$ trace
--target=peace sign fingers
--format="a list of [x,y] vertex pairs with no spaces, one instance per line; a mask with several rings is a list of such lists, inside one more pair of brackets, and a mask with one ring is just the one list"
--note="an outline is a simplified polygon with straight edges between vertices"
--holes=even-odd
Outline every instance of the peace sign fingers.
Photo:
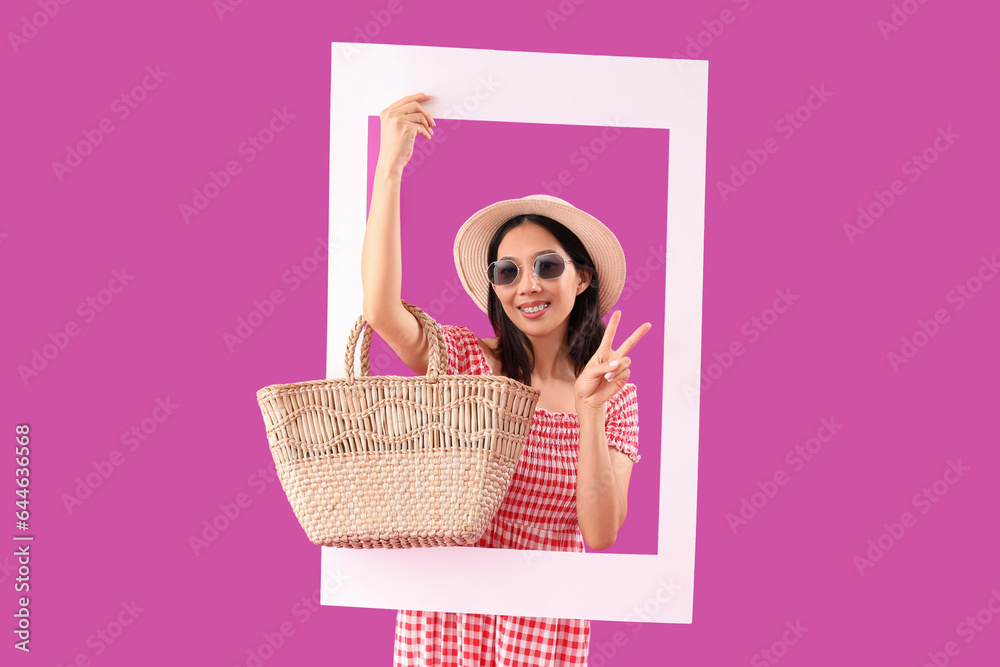
[[599,351],[605,356],[610,356],[612,352],[612,344],[621,316],[621,310],[615,310],[608,323],[601,342],[599,346]]
[[613,342],[621,316],[621,311],[617,310],[613,314],[608,324],[599,349],[608,357],[620,358],[626,355],[651,328],[651,323],[647,322],[639,326],[625,342],[616,349],[612,348]]
[[615,356],[620,357],[626,355],[651,328],[651,323],[647,322],[638,327],[628,339],[615,351]]

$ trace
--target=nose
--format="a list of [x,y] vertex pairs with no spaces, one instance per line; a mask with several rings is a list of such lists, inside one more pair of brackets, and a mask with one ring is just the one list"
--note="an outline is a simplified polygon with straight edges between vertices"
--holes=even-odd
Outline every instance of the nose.
[[519,293],[526,293],[540,291],[540,280],[535,274],[533,265],[524,268],[518,278],[518,289]]

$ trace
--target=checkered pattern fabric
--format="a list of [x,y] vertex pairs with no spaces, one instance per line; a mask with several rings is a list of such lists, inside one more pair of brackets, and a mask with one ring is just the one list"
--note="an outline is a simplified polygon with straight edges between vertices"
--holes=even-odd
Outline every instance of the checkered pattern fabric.
[[[399,610],[395,630],[394,667],[484,667],[496,665],[511,667],[551,667],[587,664],[590,632],[589,620]],[[575,497],[579,444],[579,422],[576,415],[537,409],[509,490],[490,526],[476,547],[570,551],[583,552],[585,544],[577,522]],[[638,462],[638,419],[635,386],[627,383],[607,404],[606,431],[608,444],[628,455],[633,462]],[[449,353],[448,374],[492,374],[475,334],[463,327],[444,325],[443,329]]]

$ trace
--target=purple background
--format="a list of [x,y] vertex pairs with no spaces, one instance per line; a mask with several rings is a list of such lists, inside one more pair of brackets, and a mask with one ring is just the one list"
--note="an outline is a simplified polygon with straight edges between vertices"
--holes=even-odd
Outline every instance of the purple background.
[[[404,176],[400,205],[403,270],[403,299],[418,306],[441,323],[465,325],[482,338],[495,337],[488,318],[463,290],[454,261],[454,240],[459,227],[478,210],[497,201],[535,194],[552,194],[594,215],[616,234],[626,255],[626,285],[615,308],[623,311],[615,339],[616,348],[646,320],[655,324],[629,355],[633,362],[629,381],[635,385],[640,409],[640,462],[633,467],[629,490],[629,517],[614,546],[604,553],[657,553],[658,497],[660,457],[665,273],[661,262],[658,270],[650,271],[665,250],[668,130],[619,128],[438,119],[432,141],[418,137]],[[375,333],[369,361],[374,375],[410,375],[414,374]],[[378,155],[380,122],[377,116],[369,120],[368,203]],[[563,170],[570,174],[561,184],[557,178]]]
[[[1000,621],[986,605],[1000,585],[995,517],[998,468],[996,408],[998,280],[976,284],[976,272],[1000,247],[993,207],[996,167],[994,5],[902,2],[811,4],[787,2],[561,3],[567,20],[549,23],[560,3],[409,2],[383,26],[387,3],[243,3],[221,17],[209,1],[150,6],[123,2],[69,3],[34,31],[23,24],[42,11],[34,0],[4,5],[5,215],[0,225],[0,276],[4,289],[4,421],[12,446],[15,423],[31,424],[32,654],[5,647],[6,661],[69,665],[79,653],[99,666],[193,662],[242,666],[275,631],[293,630],[264,665],[390,664],[394,611],[308,607],[301,602],[319,588],[319,550],[305,540],[273,478],[254,391],[265,384],[321,377],[325,369],[326,269],[294,275],[328,234],[330,41],[351,41],[368,26],[385,43],[657,57],[687,56],[710,59],[702,370],[737,341],[745,349],[702,393],[695,605],[692,626],[594,622],[590,664],[765,664],[764,648],[789,665],[925,664],[930,655],[966,666],[995,664],[1000,648]],[[241,172],[187,225],[178,209],[232,159]],[[115,128],[61,181],[51,166],[107,117]],[[735,534],[727,518],[779,471],[789,480]],[[896,181],[906,189],[862,235],[849,240],[844,228]],[[831,418],[844,428],[798,471],[785,457]],[[123,460],[83,503],[67,511],[63,498],[118,449]],[[240,142],[267,125],[275,107],[295,116],[251,163]],[[167,398],[178,407],[132,452],[120,437]],[[111,103],[143,81],[147,66],[169,73],[124,119]],[[228,346],[224,338],[276,289],[281,301],[244,342]],[[743,328],[770,307],[779,288],[800,298],[753,342]],[[940,309],[948,320],[896,370],[888,360]],[[717,184],[765,145],[777,150],[725,199]],[[240,516],[196,555],[188,540],[240,499]],[[14,613],[14,556],[0,556],[0,609]],[[96,639],[133,600],[141,612],[110,646]],[[801,113],[792,134],[780,120],[808,102],[813,85],[833,95]],[[14,459],[6,461],[7,535],[14,535]],[[52,358],[26,384],[17,370],[45,348]],[[103,291],[121,267],[133,278],[119,294]],[[934,138],[949,127],[959,137],[936,156]],[[935,163],[916,173],[908,162],[926,150]],[[887,530],[907,513],[914,519],[897,540]],[[950,461],[970,468],[960,478],[946,475]],[[809,630],[800,638],[783,632],[797,621]],[[108,302],[89,318],[88,297]],[[859,574],[855,556],[876,559]],[[957,284],[981,291],[958,299]],[[880,557],[868,543],[891,545]],[[78,336],[59,337],[71,321]]]

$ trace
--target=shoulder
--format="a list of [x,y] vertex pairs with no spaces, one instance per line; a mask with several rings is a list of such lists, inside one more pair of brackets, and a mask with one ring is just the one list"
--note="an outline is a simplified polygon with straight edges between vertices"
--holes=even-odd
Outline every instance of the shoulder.
[[619,392],[612,397],[611,401],[617,405],[622,405],[635,404],[637,400],[637,386],[631,383],[626,383]]
[[453,374],[483,374],[492,370],[492,343],[495,339],[484,341],[480,339],[468,328],[460,325],[441,325],[449,355],[449,364],[448,373]]
[[482,350],[482,344],[486,342],[480,340],[471,330],[466,327],[459,325],[450,325],[440,324],[441,328],[444,335],[446,344],[461,349],[480,347]]
[[501,365],[500,361],[495,354],[497,337],[486,339],[477,339],[482,350],[492,373],[497,376],[501,375],[500,369]]
[[608,402],[606,412],[608,420],[614,419],[620,421],[630,421],[637,420],[638,414],[638,409],[636,389],[636,385],[630,383],[626,383],[621,390],[614,395]]
[[484,353],[491,361],[495,359],[495,354],[497,339],[498,338],[494,337],[493,338],[483,339],[478,339],[478,342]]
[[608,445],[620,451],[629,457],[633,463],[637,463],[642,457],[638,454],[638,437],[639,427],[635,385],[627,383],[607,404],[605,429]]

